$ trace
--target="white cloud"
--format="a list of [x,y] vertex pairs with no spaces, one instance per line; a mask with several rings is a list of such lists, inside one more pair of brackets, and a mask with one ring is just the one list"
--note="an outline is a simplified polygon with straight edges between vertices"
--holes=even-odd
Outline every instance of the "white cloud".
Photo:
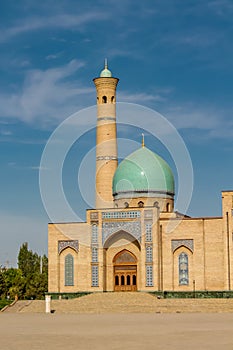
[[[164,116],[164,118],[171,122],[177,130],[192,129],[196,132],[201,131],[205,131],[205,139],[228,138],[233,138],[233,117],[232,119],[233,109],[228,108],[222,109],[215,104],[209,105],[193,103],[180,100],[174,103],[174,97],[171,96],[174,89],[168,88],[161,89],[156,88],[157,94],[142,92],[134,93],[126,92],[119,94],[118,101],[125,102],[134,103],[147,106],[156,112]],[[135,110],[134,114],[134,121],[136,122],[137,118],[142,119],[143,111],[139,110],[139,116]],[[145,117],[144,122],[146,128],[150,128]],[[203,137],[202,134],[198,137]]]
[[13,136],[5,137],[1,137],[0,140],[0,142],[5,143],[12,143],[12,142],[16,144],[35,145],[42,145],[46,144],[47,140],[48,139],[38,139],[34,138],[28,139],[22,138],[17,135],[17,133]]
[[[37,120],[39,124],[45,124],[63,119],[71,113],[75,112],[85,100],[85,94],[89,98],[90,93],[94,91],[94,88],[80,86],[77,81],[72,81],[71,77],[82,67],[83,67],[85,63],[73,60],[66,65],[61,67],[44,70],[39,70],[39,69],[27,71],[23,85],[19,91],[13,94],[4,94],[0,95],[0,116],[5,118],[8,117],[16,118],[25,122],[31,122]],[[78,101],[78,97],[82,97],[82,100]]]
[[62,53],[63,52],[61,52],[54,54],[50,54],[45,57],[47,61],[48,60],[54,60],[60,57]]
[[164,97],[163,96],[158,94],[142,93],[137,93],[133,94],[127,93],[119,93],[118,101],[119,100],[123,102],[137,103],[141,103],[151,101],[157,102],[155,101],[164,101]]
[[[36,121],[38,126],[47,126],[56,124],[82,108],[93,105],[94,97],[94,87],[90,86],[81,86],[79,81],[72,79],[78,70],[84,66],[84,62],[80,62],[76,60],[72,60],[67,65],[45,70],[36,69],[27,71],[24,82],[21,88],[14,94],[4,94],[0,95],[0,116],[9,120],[16,118],[21,121],[32,123]],[[155,109],[164,114],[167,119],[178,129],[207,130],[206,137],[211,138],[228,137],[232,137],[233,127],[231,120],[232,110],[221,110],[215,106],[207,106],[194,104],[181,101],[175,103],[168,100],[168,96],[173,91],[172,87],[163,89],[158,88],[149,92],[144,91],[135,93],[127,91],[118,94],[118,101],[143,104]],[[2,126],[2,136],[10,136],[9,133],[3,135],[8,129]],[[87,123],[87,118],[84,118],[80,123]]]
[[10,167],[16,168],[16,163],[14,162],[8,162],[8,164],[6,164]]
[[25,166],[21,164],[19,165],[15,162],[9,162],[7,163],[8,167],[16,169],[34,170],[47,170],[50,168],[46,167],[42,167],[39,165],[29,165],[29,166],[27,165]]
[[38,17],[34,17],[24,18],[24,20],[6,29],[1,29],[0,42],[4,42],[14,37],[28,32],[49,28],[72,29],[80,30],[84,26],[89,23],[103,20],[108,19],[108,15],[106,13],[99,11],[100,12],[94,11],[91,11],[77,15],[69,14],[59,14],[51,16]]
[[201,129],[209,129],[214,128],[218,125],[219,121],[217,117],[209,110],[200,108],[198,109],[191,105],[185,105],[185,103],[182,107],[177,105],[178,106],[171,106],[167,109],[166,113],[170,121],[171,121],[180,129],[190,128]]
[[115,48],[108,49],[108,58],[125,57],[129,57],[134,55],[134,51],[133,53],[132,50],[120,48],[114,47]]
[[5,136],[10,136],[14,134],[9,130],[3,129],[1,130],[0,128],[0,135]]
[[177,129],[187,129],[202,130],[206,131],[205,136],[206,140],[208,138],[216,139],[214,138],[228,138],[232,137],[233,133],[233,123],[232,118],[233,110],[220,110],[215,107],[201,106],[197,107],[194,105],[189,103],[185,103],[181,106],[177,105],[170,106],[165,109],[165,115],[173,124]]
[[233,5],[232,0],[211,0],[207,2],[207,4],[208,8],[214,11],[217,15],[222,16],[230,16],[233,11]]
[[49,168],[38,166],[28,166],[24,168],[28,170],[39,171],[44,171],[49,170]]
[[154,87],[150,92],[142,92],[132,93],[129,91],[118,92],[118,100],[122,102],[137,103],[144,104],[142,103],[151,102],[163,102],[167,100],[167,96],[175,89],[171,88],[167,87],[167,88]]

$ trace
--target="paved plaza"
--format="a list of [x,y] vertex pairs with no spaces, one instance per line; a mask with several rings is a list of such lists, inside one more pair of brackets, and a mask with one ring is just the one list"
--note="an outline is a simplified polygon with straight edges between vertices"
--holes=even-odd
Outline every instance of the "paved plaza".
[[0,316],[0,349],[3,350],[47,350],[61,350],[116,349],[154,349],[158,350],[163,349],[186,349],[191,350],[195,349],[205,350],[210,349],[233,350],[233,314],[228,313],[194,314],[181,313],[173,314],[74,314],[14,314],[2,313]]

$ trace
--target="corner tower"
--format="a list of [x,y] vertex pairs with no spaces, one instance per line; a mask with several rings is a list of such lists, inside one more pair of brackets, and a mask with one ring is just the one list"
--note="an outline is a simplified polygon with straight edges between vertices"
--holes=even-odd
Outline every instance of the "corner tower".
[[112,77],[112,74],[107,65],[107,60],[105,60],[105,68],[100,72],[100,77],[92,79],[96,87],[97,99],[97,116],[96,139],[96,208],[109,208],[113,207],[112,184],[113,177],[118,165],[117,146],[116,121],[116,89],[119,79]]

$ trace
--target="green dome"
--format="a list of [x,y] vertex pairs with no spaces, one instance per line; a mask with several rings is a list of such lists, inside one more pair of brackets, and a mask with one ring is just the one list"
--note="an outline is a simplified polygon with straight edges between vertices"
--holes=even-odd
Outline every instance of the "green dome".
[[174,197],[174,178],[171,170],[168,164],[159,156],[145,147],[142,147],[125,158],[119,165],[113,177],[113,196],[116,198],[124,198],[124,196],[128,194],[132,197],[140,197],[144,196],[157,197]]
[[110,70],[106,68],[102,70],[100,74],[100,77],[112,77],[112,74]]
[[112,77],[112,73],[111,72],[108,68],[107,58],[106,60],[105,58],[105,66],[103,70],[101,71],[100,76],[101,77]]

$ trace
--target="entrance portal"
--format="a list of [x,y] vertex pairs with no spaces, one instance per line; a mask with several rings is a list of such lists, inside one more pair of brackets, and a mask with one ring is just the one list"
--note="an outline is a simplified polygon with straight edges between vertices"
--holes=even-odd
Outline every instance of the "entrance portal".
[[124,250],[117,254],[113,260],[114,268],[114,291],[136,291],[137,289],[137,260],[135,256],[130,252],[126,250]]

